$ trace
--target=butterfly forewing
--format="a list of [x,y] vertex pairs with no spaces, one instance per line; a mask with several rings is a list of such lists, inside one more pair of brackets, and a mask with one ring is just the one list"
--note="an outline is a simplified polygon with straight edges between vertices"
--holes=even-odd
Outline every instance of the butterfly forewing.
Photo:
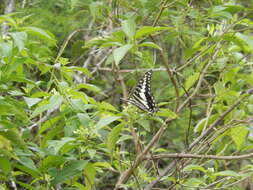
[[141,109],[148,112],[153,114],[153,113],[157,111],[156,104],[152,95],[151,90],[151,83],[152,71],[149,71],[145,73],[145,74],[139,81],[132,95],[128,101]]

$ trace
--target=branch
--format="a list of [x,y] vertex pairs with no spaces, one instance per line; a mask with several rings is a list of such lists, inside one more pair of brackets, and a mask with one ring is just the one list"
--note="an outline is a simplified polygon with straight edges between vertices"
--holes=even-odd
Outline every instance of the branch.
[[[202,140],[207,135],[217,126],[218,126],[220,122],[224,119],[224,117],[228,114],[240,104],[242,100],[249,96],[253,91],[253,89],[251,89],[249,90],[227,110],[224,112],[223,113],[213,124],[209,127],[196,139],[190,145],[187,150],[183,151],[182,154],[185,152],[190,150]],[[156,180],[152,181],[150,184],[145,187],[145,190],[151,190],[152,187],[164,176],[174,167],[175,163],[176,162],[172,162],[172,163],[168,165],[162,173],[158,176]]]
[[238,106],[241,102],[243,100],[250,95],[253,91],[253,89],[251,89],[240,98],[228,109],[224,112],[223,113],[214,123],[210,126],[196,139],[191,143],[187,150],[189,151],[190,150],[201,140],[211,132],[215,127],[219,125],[219,124],[225,117],[227,115]]
[[150,142],[139,155],[138,154],[132,166],[128,169],[122,173],[114,189],[114,190],[118,190],[122,184],[126,183],[129,178],[132,174],[135,168],[136,169],[138,167],[145,158],[145,156],[147,153],[154,145],[160,138],[164,132],[166,128],[166,127],[170,122],[174,120],[175,119],[167,119],[165,123],[158,131],[155,135]]
[[[119,73],[131,73],[140,71],[145,72],[149,71],[151,69],[121,69],[116,71]],[[103,67],[98,68],[99,71],[110,72],[114,72],[115,70],[115,69]],[[166,71],[166,68],[162,68],[163,67],[159,68],[153,69],[151,70],[155,72],[160,71]]]
[[58,60],[61,56],[68,43],[75,34],[79,32],[86,32],[90,30],[84,29],[78,29],[74,31],[70,34],[69,35],[65,40],[59,51],[55,60],[55,62],[56,64]]
[[223,160],[233,160],[244,159],[253,158],[253,153],[246,154],[233,156],[225,156],[207,155],[190,154],[178,153],[172,153],[170,154],[161,154],[150,156],[143,158],[146,160],[154,160],[168,158],[185,158],[202,159],[206,159]]

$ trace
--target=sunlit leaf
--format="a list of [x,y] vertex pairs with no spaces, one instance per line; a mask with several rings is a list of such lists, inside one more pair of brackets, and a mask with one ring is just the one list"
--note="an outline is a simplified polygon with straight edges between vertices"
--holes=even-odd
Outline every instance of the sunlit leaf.
[[18,48],[20,52],[23,48],[24,50],[26,39],[27,41],[27,33],[25,32],[13,32],[8,34],[13,38],[14,44],[14,45],[18,47]]
[[110,116],[108,117],[107,117],[100,119],[96,125],[96,130],[98,130],[104,127],[117,120],[121,118],[122,117],[116,116]]
[[124,32],[126,35],[127,36],[131,39],[132,39],[135,34],[136,29],[136,25],[133,19],[130,19],[122,21],[121,26],[122,24],[122,28]]
[[160,109],[159,110],[157,113],[158,116],[161,116],[171,118],[173,119],[177,117],[177,114],[172,111],[169,109],[162,108]]
[[93,185],[94,187],[95,180],[96,170],[93,164],[92,163],[88,163],[85,168],[84,171],[85,178],[85,182],[87,190],[92,190]]
[[34,98],[24,97],[24,99],[28,106],[31,107],[41,101],[41,99],[39,98]]
[[116,65],[118,65],[120,62],[124,57],[128,51],[132,48],[132,45],[128,44],[126,45],[125,45],[114,50],[113,53],[114,60]]
[[29,33],[30,34],[45,40],[48,42],[49,42],[54,45],[55,45],[56,41],[56,39],[55,39],[53,34],[48,31],[46,31],[42,29],[37,27],[33,27],[29,26],[30,27],[24,27],[21,29]]
[[144,42],[140,44],[139,47],[151,47],[159,50],[162,51],[162,48],[156,44],[152,42]]
[[237,150],[240,150],[246,139],[246,137],[249,131],[248,130],[246,126],[237,126],[239,127],[231,128],[230,131],[230,135],[236,145]]
[[228,170],[224,171],[218,172],[213,175],[218,176],[229,176],[236,177],[240,177],[240,174],[239,174],[235,172],[230,170]]
[[137,30],[135,37],[136,39],[152,34],[154,34],[159,31],[168,30],[173,29],[170,27],[156,27],[148,26],[145,26],[141,27],[141,28]]
[[111,155],[113,151],[114,151],[116,143],[119,138],[120,133],[122,129],[124,126],[124,124],[120,124],[120,125],[115,126],[108,135],[107,138],[107,142],[108,150],[109,148]]
[[186,165],[188,166],[184,167],[183,171],[188,171],[197,170],[205,173],[206,171],[202,166],[198,165]]

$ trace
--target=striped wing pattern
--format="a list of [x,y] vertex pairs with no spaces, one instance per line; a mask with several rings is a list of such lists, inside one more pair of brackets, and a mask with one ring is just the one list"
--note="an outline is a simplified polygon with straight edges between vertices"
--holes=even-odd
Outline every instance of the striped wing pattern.
[[132,95],[129,99],[129,100],[127,101],[136,106],[142,110],[147,112],[151,114],[155,113],[157,111],[157,107],[152,94],[151,91],[151,82],[152,72],[151,70],[147,72],[146,72],[143,77],[139,80],[138,84],[135,88]]

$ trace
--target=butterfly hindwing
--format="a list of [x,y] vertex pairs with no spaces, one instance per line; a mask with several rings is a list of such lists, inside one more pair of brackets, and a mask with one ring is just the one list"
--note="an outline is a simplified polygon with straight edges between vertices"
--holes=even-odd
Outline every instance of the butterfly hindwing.
[[156,104],[152,95],[151,90],[151,83],[152,71],[149,71],[144,74],[144,75],[139,81],[136,87],[135,88],[133,93],[131,97],[128,101],[133,104],[139,108],[152,114],[156,112],[157,111]]

